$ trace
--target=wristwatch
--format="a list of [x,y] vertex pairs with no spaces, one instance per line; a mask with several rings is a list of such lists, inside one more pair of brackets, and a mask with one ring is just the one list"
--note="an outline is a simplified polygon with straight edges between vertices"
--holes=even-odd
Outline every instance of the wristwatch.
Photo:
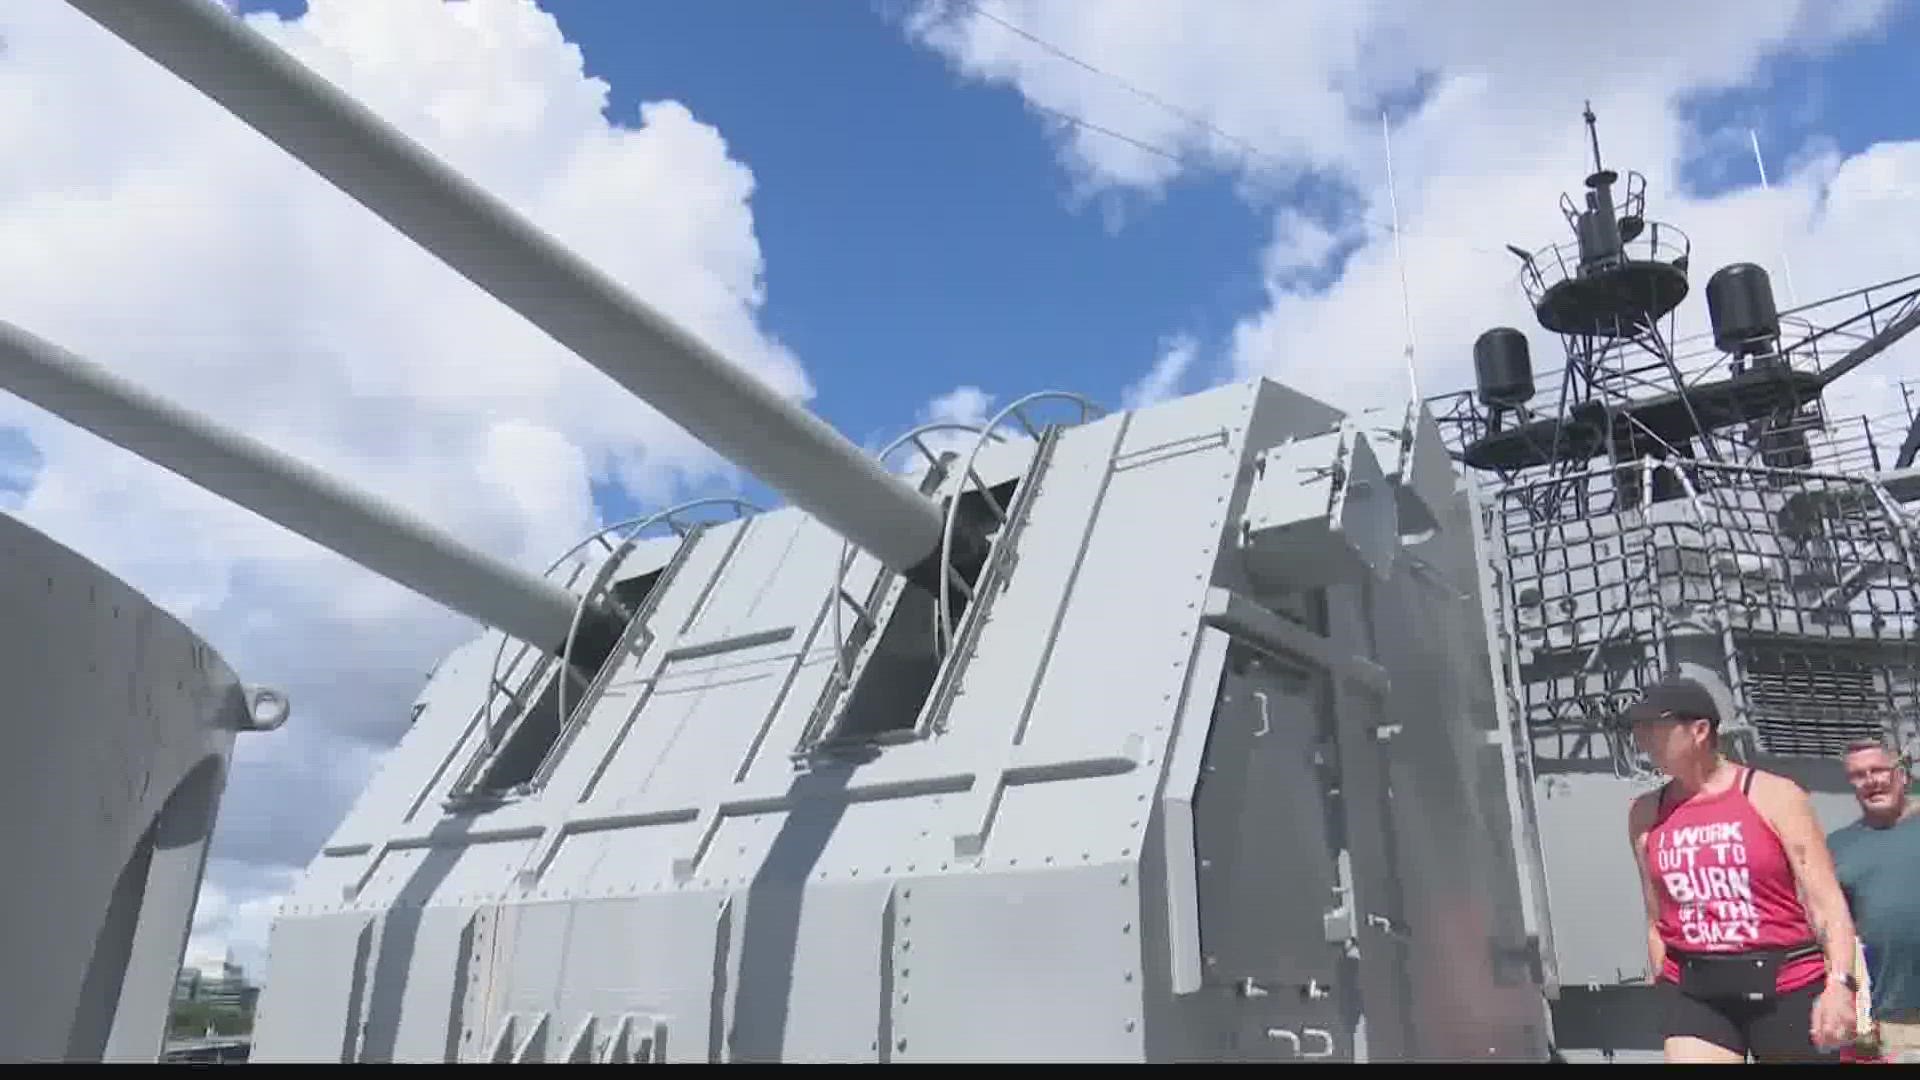
[[1851,992],[1857,993],[1859,989],[1858,981],[1851,972],[1844,972],[1830,975],[1828,979],[1829,984],[1838,983]]

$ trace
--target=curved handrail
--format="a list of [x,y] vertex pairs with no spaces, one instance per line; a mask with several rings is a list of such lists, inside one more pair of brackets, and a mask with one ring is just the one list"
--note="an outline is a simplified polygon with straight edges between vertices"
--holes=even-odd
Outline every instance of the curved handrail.
[[[944,659],[954,630],[948,589],[944,587],[946,575],[952,574],[952,547],[959,507],[965,484],[970,481],[976,485],[991,507],[995,504],[975,469],[975,463],[987,440],[986,435],[993,432],[1009,417],[1017,418],[1029,433],[1037,437],[1039,433],[1023,413],[1023,406],[1048,399],[1067,401],[1080,406],[1081,414],[1077,423],[1086,423],[1090,417],[1105,415],[1105,409],[1085,396],[1066,391],[1037,391],[1017,399],[1004,408],[991,420],[968,454],[962,474],[962,487],[949,502],[943,522],[940,555],[943,576],[942,587],[936,593],[935,654]],[[1004,510],[995,506],[1004,519]]]
[[[1578,276],[1581,248],[1576,240],[1552,243],[1529,253],[1519,276],[1521,286],[1530,304],[1537,306],[1552,287]],[[1621,257],[1627,261],[1641,263],[1654,262],[1685,267],[1683,260],[1690,258],[1691,240],[1683,230],[1666,222],[1648,220],[1639,235],[1621,245]]]
[[[920,425],[895,439],[877,454],[881,462],[912,442],[933,466],[938,467],[942,461],[920,439],[932,431],[951,430],[970,432],[976,436],[961,472],[961,490],[949,502],[943,525],[939,558],[951,578],[952,541],[960,497],[969,481],[985,494],[986,488],[975,469],[978,456],[989,442],[1006,442],[999,430],[1009,419],[1017,419],[1028,435],[1038,437],[1040,433],[1023,410],[1036,402],[1057,398],[1080,406],[1080,423],[1107,410],[1087,397],[1067,391],[1039,391],[1021,397],[999,411],[984,425],[941,422]],[[843,689],[850,675],[842,616],[845,576],[852,560],[852,542],[844,541],[829,599],[834,647],[834,677]],[[934,620],[936,654],[944,658],[950,643],[952,622],[947,588],[938,589]]]
[[[736,518],[761,511],[757,505],[732,496],[714,496],[690,500],[650,514],[632,517],[603,526],[578,541],[550,563],[541,575],[545,579],[593,542],[601,542],[610,552],[586,590],[578,595],[572,620],[560,653],[563,668],[555,677],[563,680],[571,667],[571,656],[579,624],[586,605],[603,587],[605,582],[630,552],[636,537],[647,529],[699,507],[710,505],[728,505],[741,512]],[[482,716],[486,750],[489,754],[495,751],[492,706],[497,693],[499,670],[508,636],[503,634],[496,650],[489,676],[489,690]],[[557,691],[559,696],[556,703],[563,725],[566,718],[564,680]],[[606,544],[604,538],[623,528],[627,530],[618,547]]]
[[[836,678],[843,683],[847,677],[844,626],[841,613],[845,576],[852,560],[853,542],[844,538],[830,597]],[[931,467],[939,467],[940,459],[922,440],[923,436],[937,432],[960,431],[978,435],[984,430],[981,426],[952,421],[936,421],[918,425],[899,436],[876,454],[876,459],[884,466],[887,459],[910,443],[919,449]]]

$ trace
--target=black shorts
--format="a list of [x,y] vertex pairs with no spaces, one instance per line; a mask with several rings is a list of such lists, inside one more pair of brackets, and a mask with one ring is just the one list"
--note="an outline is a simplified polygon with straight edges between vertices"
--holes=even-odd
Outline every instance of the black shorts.
[[1839,1050],[1820,1050],[1811,1039],[1812,1009],[1825,984],[1820,979],[1810,985],[1762,1003],[1739,1000],[1704,1000],[1686,996],[1673,983],[1659,983],[1664,996],[1662,1038],[1691,1037],[1752,1057],[1757,1062],[1837,1062]]

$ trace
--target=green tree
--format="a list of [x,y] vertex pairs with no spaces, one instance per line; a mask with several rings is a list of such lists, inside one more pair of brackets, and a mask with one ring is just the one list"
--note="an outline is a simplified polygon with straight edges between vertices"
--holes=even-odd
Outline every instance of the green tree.
[[202,1036],[210,1029],[217,1035],[230,1036],[251,1033],[252,1019],[251,1013],[236,1006],[221,1005],[200,1001],[181,1001],[174,1004],[170,1012],[169,1029],[173,1037],[188,1038]]

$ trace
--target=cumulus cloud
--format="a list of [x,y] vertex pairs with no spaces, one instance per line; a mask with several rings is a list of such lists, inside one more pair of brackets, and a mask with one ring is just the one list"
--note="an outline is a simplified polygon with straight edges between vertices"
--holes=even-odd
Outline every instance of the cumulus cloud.
[[[212,103],[63,4],[24,3],[0,11],[0,288],[6,319],[126,375],[155,392],[335,473],[520,566],[538,569],[595,524],[590,481],[617,483],[644,504],[733,477],[713,454]],[[243,738],[224,806],[194,952],[219,954],[231,937],[258,951],[272,898],[342,816],[376,757],[405,727],[408,705],[433,663],[474,626],[9,396],[0,395],[0,501],[31,524],[95,559],[195,626],[249,679],[282,686],[294,701],[293,719],[280,732]],[[646,104],[637,115],[608,116],[608,86],[590,77],[551,17],[522,0],[311,1],[303,18],[252,17],[255,27],[789,397],[812,393],[801,363],[758,325],[764,286],[751,206],[754,178],[714,129],[671,100]]]
[[1195,340],[1187,336],[1178,336],[1167,343],[1160,356],[1142,377],[1123,391],[1121,400],[1123,408],[1130,409],[1144,408],[1177,395],[1188,372],[1197,358],[1199,346]]
[[[1692,239],[1693,293],[1675,329],[1682,335],[1707,328],[1701,290],[1714,268],[1741,260],[1767,267],[1783,307],[1913,272],[1920,238],[1920,143],[1882,143],[1846,158],[1817,136],[1767,149],[1770,192],[1755,187],[1745,128],[1696,131],[1679,107],[1690,94],[1760,85],[1771,59],[1820,56],[1882,24],[1891,5],[1877,0],[1728,0],[1682,5],[1630,0],[1608,9],[1607,26],[1659,28],[1605,45],[1568,32],[1564,10],[1509,0],[1463,9],[1411,3],[1073,5],[1033,0],[925,1],[903,21],[903,33],[973,79],[1018,90],[1051,130],[1077,199],[1101,191],[1148,202],[1184,168],[1226,170],[1260,206],[1312,179],[1323,198],[1279,200],[1263,262],[1266,304],[1239,319],[1223,376],[1270,375],[1350,408],[1406,392],[1408,339],[1381,127],[1382,109],[1393,111],[1392,164],[1419,390],[1426,395],[1471,385],[1471,343],[1482,330],[1506,323],[1530,332],[1538,371],[1562,363],[1559,341],[1533,324],[1507,243],[1530,249],[1572,238],[1556,206],[1563,190],[1579,198],[1591,158],[1579,110],[1592,100],[1608,165],[1645,174],[1650,215],[1678,226]],[[1835,409],[1887,410],[1890,378],[1920,375],[1913,339],[1838,386]],[[1681,182],[1706,164],[1745,182],[1730,194],[1703,198]],[[1178,161],[1058,118],[1063,113],[1171,152]]]
[[236,963],[256,986],[268,963],[263,948],[282,897],[294,886],[296,873],[282,865],[265,865],[238,860],[225,859],[212,862],[209,879],[201,891],[192,922],[192,933],[182,965],[217,975],[225,963]]
[[[996,438],[1022,438],[1028,436],[1017,415],[1003,415],[1011,404],[975,385],[961,385],[931,400],[919,410],[918,424],[942,426],[921,436],[919,442],[935,455],[951,452],[962,455],[969,452],[980,436],[976,433],[998,420],[993,432]],[[1175,336],[1162,343],[1161,353],[1142,376],[1122,390],[1117,404],[1090,400],[1097,409],[1141,409],[1177,395],[1199,356],[1199,343],[1189,336]],[[1072,424],[1085,418],[1079,403],[1066,398],[1051,396],[1022,403],[1021,414],[1037,427],[1056,422]],[[924,457],[908,446],[888,460],[897,469],[904,470],[925,465]]]
[[[947,454],[966,455],[980,438],[979,434],[1003,407],[996,404],[996,396],[975,385],[962,385],[934,398],[921,408],[915,427],[930,427],[918,437],[918,444],[935,457]],[[907,473],[926,466],[926,456],[909,443],[888,457],[887,464],[894,471]]]
[[926,423],[949,423],[972,426],[984,425],[990,419],[995,396],[972,384],[955,388],[930,402],[922,412],[922,421]]

